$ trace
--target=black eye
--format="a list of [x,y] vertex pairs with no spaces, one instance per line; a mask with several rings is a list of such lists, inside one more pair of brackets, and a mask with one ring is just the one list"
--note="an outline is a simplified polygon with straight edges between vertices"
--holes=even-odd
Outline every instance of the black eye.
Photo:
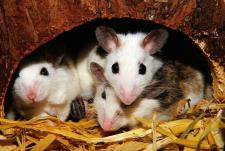
[[112,67],[112,71],[114,74],[119,73],[119,64],[117,62],[113,64]]
[[141,63],[139,67],[139,74],[140,74],[144,75],[146,72],[146,66],[145,65]]
[[40,75],[48,76],[49,74],[48,70],[44,67],[43,66],[40,72]]
[[104,99],[106,99],[106,95],[105,90],[103,93],[102,91],[101,97]]

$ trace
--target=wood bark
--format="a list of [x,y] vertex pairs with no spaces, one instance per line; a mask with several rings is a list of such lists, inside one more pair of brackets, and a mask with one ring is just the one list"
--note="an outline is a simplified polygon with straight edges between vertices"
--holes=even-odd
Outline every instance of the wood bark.
[[[214,81],[215,97],[220,100],[224,100],[225,82],[224,68],[225,64],[225,0],[1,0],[0,3],[0,73],[0,110],[3,111],[3,105],[8,85],[15,70],[18,64],[24,57],[32,52],[39,46],[54,38],[61,33],[69,30],[86,22],[100,17],[103,18],[117,18],[126,17],[138,19],[150,20],[174,29],[181,30],[189,36],[201,47],[208,57],[212,66]],[[1,116],[3,116],[3,112],[1,112]]]

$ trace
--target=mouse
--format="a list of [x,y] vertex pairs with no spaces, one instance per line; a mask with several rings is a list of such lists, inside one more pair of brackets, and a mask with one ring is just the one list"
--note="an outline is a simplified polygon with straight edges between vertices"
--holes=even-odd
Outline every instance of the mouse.
[[127,127],[130,128],[135,128],[140,124],[137,118],[143,118],[151,120],[154,112],[158,112],[156,119],[158,121],[162,121],[174,119],[174,115],[172,113],[176,107],[177,103],[180,99],[190,99],[190,105],[193,106],[203,98],[204,88],[204,81],[202,75],[197,71],[191,67],[187,67],[181,63],[177,62],[169,61],[156,72],[156,73],[152,80],[137,99],[135,102],[130,105],[126,105],[122,103],[120,99],[116,94],[114,88],[110,85],[105,76],[104,72],[104,68],[98,64],[94,62],[90,64],[93,75],[95,75],[96,87],[96,93],[94,99],[94,107],[96,111],[99,124],[104,131],[115,131],[121,128]]
[[12,89],[12,93],[14,101],[14,105],[16,109],[22,117],[29,119],[37,116],[42,117],[49,115],[59,117],[60,120],[65,121],[70,113],[70,106],[72,101],[79,95],[80,91],[80,86],[78,77],[77,73],[73,71],[70,67],[62,63],[62,58],[66,58],[61,56],[56,63],[51,63],[44,60],[42,61],[28,63],[19,69],[18,73],[18,77],[16,78]]
[[110,85],[114,88],[115,92],[120,99],[123,104],[127,105],[131,105],[139,96],[150,82],[155,74],[162,66],[163,62],[155,56],[165,44],[168,38],[168,31],[162,28],[153,30],[151,32],[147,33],[140,32],[123,34],[115,32],[112,28],[105,26],[98,26],[95,31],[96,38],[99,46],[107,52],[105,59],[105,63],[104,67],[105,71],[105,76]]

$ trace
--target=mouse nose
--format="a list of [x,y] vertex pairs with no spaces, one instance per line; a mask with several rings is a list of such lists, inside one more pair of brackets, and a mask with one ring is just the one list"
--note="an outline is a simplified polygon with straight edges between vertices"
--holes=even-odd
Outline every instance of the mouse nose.
[[136,96],[135,87],[132,87],[132,89],[130,91],[125,89],[122,85],[120,88],[120,93],[119,91],[120,95],[119,96],[122,102],[126,105],[131,105],[134,101]]
[[114,130],[114,127],[119,115],[120,115],[121,112],[119,111],[120,110],[116,111],[114,115],[112,117],[110,116],[105,116],[103,122],[102,126],[103,130],[107,131],[111,131]]
[[109,131],[110,131],[112,126],[112,119],[111,119],[107,117],[105,117],[103,123],[102,128],[104,129],[102,130]]
[[28,92],[27,97],[31,102],[35,102],[36,96],[37,96],[35,92],[31,90],[31,91]]

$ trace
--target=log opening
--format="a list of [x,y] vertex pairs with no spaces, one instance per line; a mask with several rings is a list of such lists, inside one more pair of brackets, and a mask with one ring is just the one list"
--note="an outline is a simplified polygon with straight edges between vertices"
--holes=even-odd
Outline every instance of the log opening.
[[[210,69],[208,65],[208,60],[200,48],[186,35],[180,31],[171,29],[153,22],[143,20],[135,19],[123,18],[119,19],[113,18],[115,19],[102,19],[100,18],[81,25],[61,34],[52,40],[46,43],[35,50],[29,55],[24,58],[20,63],[19,68],[25,61],[30,59],[28,58],[36,57],[40,55],[44,55],[50,61],[54,60],[57,56],[63,53],[58,46],[61,42],[66,45],[66,50],[62,51],[68,51],[72,54],[76,55],[80,53],[84,53],[84,51],[89,50],[96,44],[95,36],[94,32],[97,26],[101,25],[105,25],[113,28],[116,32],[120,33],[137,32],[145,32],[147,33],[154,29],[161,28],[166,28],[169,32],[169,39],[165,45],[162,49],[163,58],[168,59],[177,60],[185,64],[190,65],[208,75],[206,80],[211,82]],[[8,107],[12,102],[11,91],[12,93],[12,86],[16,77],[17,78],[18,68],[13,75],[13,77],[8,88],[6,98],[5,97],[6,102],[4,107],[6,114],[8,111]],[[54,49],[47,50],[50,46]]]

